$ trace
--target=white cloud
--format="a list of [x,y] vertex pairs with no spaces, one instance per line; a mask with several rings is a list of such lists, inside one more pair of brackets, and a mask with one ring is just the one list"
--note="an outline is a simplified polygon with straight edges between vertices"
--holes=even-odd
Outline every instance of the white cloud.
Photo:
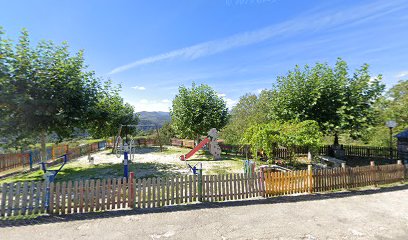
[[158,100],[153,100],[141,99],[141,100],[134,102],[128,102],[134,106],[136,112],[145,111],[156,111],[169,112],[170,106],[170,101],[169,101],[166,99],[160,101]]
[[342,10],[330,11],[316,11],[313,13],[284,22],[253,31],[240,33],[221,39],[205,42],[153,56],[140,59],[128,64],[123,65],[113,69],[109,74],[114,74],[128,70],[139,66],[172,59],[184,59],[191,60],[206,56],[212,55],[233,49],[259,43],[276,37],[280,37],[298,33],[336,27],[343,27],[347,25],[352,25],[358,23],[362,23],[368,19],[374,19],[393,12],[407,7],[403,1],[376,1],[352,8],[346,8]]
[[146,88],[142,86],[133,86],[135,87],[130,87],[137,90],[146,90]]
[[396,79],[397,78],[401,79],[400,78],[408,77],[408,71],[403,71],[401,72],[396,75]]
[[224,98],[225,102],[226,100],[226,105],[230,111],[237,103],[237,101],[229,98]]
[[226,106],[229,107],[227,108],[231,110],[233,106],[235,106],[237,103],[237,101],[230,98],[228,98],[227,99],[226,94],[222,93],[217,93],[217,96],[221,97],[226,103]]

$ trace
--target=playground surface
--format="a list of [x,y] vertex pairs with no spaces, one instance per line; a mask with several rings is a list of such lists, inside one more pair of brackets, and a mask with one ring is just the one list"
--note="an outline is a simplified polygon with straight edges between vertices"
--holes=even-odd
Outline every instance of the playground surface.
[[68,239],[174,239],[408,239],[408,187],[404,185],[390,188],[357,192],[341,192],[325,194],[292,196],[280,197],[239,202],[213,203],[208,203],[197,205],[178,206],[154,211],[145,211],[141,210],[103,213],[97,213],[77,216],[59,216],[51,217],[47,220],[35,220],[29,221],[22,225],[18,224],[6,227],[0,225],[0,233],[1,239],[59,239],[63,240]]
[[[163,177],[167,177],[190,174],[190,170],[184,161],[179,160],[180,155],[185,154],[191,149],[168,146],[167,145],[161,153],[159,147],[145,147],[137,148],[134,158],[130,164],[129,170],[135,173],[136,178]],[[68,162],[57,176],[56,181],[78,180],[110,178],[119,178],[123,177],[123,156],[118,157],[109,150],[105,150],[91,155],[94,159],[93,163],[89,163],[88,156],[84,156]],[[193,157],[186,162],[193,166],[201,161],[203,168],[203,174],[209,174],[239,173],[243,172],[243,157],[222,154],[220,160],[213,160],[212,156],[204,151],[200,151]],[[43,179],[43,172],[39,170],[31,172],[20,174],[0,180],[0,183],[4,182],[25,181],[34,181]],[[50,168],[53,169],[58,168],[58,165]]]

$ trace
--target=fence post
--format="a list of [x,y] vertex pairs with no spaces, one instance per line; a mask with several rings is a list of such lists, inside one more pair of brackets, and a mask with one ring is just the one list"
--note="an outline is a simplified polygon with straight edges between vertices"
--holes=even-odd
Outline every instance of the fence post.
[[32,152],[31,151],[27,154],[29,154],[29,163],[30,171],[31,171],[33,167],[33,163]]
[[344,169],[346,168],[346,163],[341,163],[341,168]]
[[397,164],[400,168],[402,170],[401,173],[402,171],[401,176],[401,181],[404,182],[405,176],[405,167],[402,163],[402,160],[397,160]]
[[198,201],[201,202],[202,202],[202,169],[197,169],[198,175]]
[[130,172],[128,180],[128,188],[129,193],[128,195],[129,197],[128,206],[131,207],[133,210],[135,201],[134,202],[135,196],[134,182],[134,172]]
[[313,191],[313,179],[312,166],[310,163],[308,166],[308,179],[309,189],[309,193],[312,193]]
[[374,161],[370,161],[370,167],[371,177],[375,180],[373,180],[374,182],[374,186],[377,187],[378,177],[378,173],[377,175],[375,167],[375,163]]

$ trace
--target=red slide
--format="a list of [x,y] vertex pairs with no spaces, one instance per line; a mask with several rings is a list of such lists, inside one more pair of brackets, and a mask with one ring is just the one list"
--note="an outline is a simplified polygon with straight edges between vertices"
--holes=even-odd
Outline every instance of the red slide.
[[188,159],[193,156],[196,152],[206,145],[206,144],[211,141],[210,140],[209,138],[206,138],[202,141],[189,152],[187,154],[183,155],[180,156],[180,160],[184,161]]

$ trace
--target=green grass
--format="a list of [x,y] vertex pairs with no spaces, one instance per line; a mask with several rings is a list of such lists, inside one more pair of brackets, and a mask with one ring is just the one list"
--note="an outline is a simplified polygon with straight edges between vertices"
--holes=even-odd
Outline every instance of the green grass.
[[[123,176],[124,167],[122,163],[110,164],[82,165],[74,162],[66,165],[64,167],[58,174],[54,182],[82,180],[93,179],[118,178],[124,177]],[[129,171],[134,172],[136,178],[165,177],[179,175],[181,174],[176,171],[180,169],[180,167],[174,164],[154,163],[156,162],[146,163],[135,162],[129,164]],[[42,181],[44,173],[41,169],[36,171],[20,174],[1,180],[0,179],[0,184],[12,182],[33,181]],[[54,166],[49,169],[58,169],[59,166]]]

